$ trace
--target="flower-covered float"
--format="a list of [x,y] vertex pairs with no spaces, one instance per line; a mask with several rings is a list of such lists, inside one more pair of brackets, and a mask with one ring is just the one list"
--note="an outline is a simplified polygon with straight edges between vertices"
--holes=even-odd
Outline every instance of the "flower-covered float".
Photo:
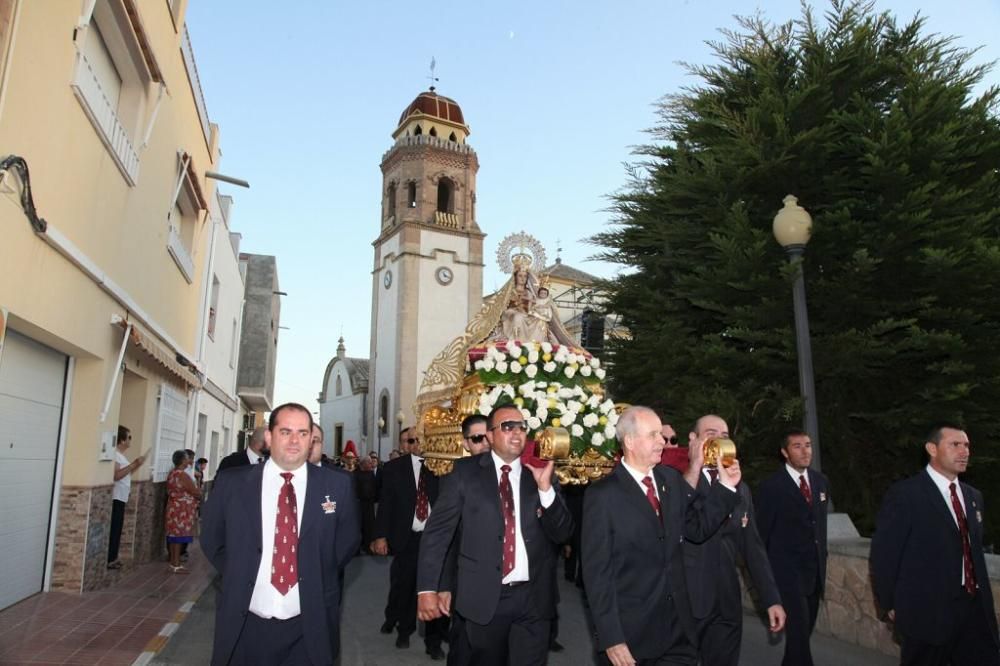
[[461,423],[470,414],[488,415],[496,405],[516,404],[528,424],[528,439],[540,442],[540,454],[556,461],[556,472],[562,484],[584,484],[601,477],[612,468],[617,448],[614,429],[619,416],[614,402],[606,397],[602,381],[606,375],[599,359],[575,344],[563,327],[548,293],[548,277],[532,270],[534,266],[544,266],[544,251],[535,239],[522,232],[506,237],[497,252],[501,269],[513,275],[503,288],[487,299],[464,332],[435,357],[425,375],[415,407],[423,437],[423,450],[428,467],[438,475],[450,472],[453,461],[466,455],[462,446]]

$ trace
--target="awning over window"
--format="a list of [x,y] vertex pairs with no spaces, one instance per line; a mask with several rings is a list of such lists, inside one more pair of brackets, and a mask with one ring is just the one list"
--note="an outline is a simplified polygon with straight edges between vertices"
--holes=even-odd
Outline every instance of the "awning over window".
[[193,366],[186,366],[177,360],[184,357],[171,350],[160,342],[157,338],[136,321],[128,321],[116,316],[113,323],[126,330],[130,323],[132,326],[129,343],[186,384],[195,389],[200,389],[203,384],[202,378]]

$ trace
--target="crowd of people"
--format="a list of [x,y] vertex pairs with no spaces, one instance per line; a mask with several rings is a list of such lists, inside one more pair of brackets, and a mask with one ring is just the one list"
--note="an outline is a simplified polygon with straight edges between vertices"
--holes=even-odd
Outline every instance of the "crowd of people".
[[[812,468],[811,437],[801,430],[788,431],[778,447],[784,463],[750,492],[737,460],[726,466],[705,465],[704,443],[730,435],[726,420],[710,413],[696,420],[685,441],[651,409],[634,405],[623,412],[616,428],[621,456],[610,475],[585,487],[559,488],[551,462],[524,455],[528,428],[517,406],[507,405],[463,421],[462,437],[467,456],[455,461],[452,473],[439,478],[426,469],[416,428],[400,432],[398,454],[383,464],[375,454],[360,456],[351,442],[336,462],[323,455],[323,433],[306,408],[290,402],[273,410],[268,426],[254,431],[245,450],[223,458],[207,501],[204,462],[185,450],[175,452],[167,482],[166,533],[171,571],[185,574],[183,558],[202,510],[201,547],[221,575],[212,664],[332,664],[339,650],[340,599],[345,565],[357,554],[392,558],[382,633],[395,636],[395,648],[406,650],[421,621],[427,659],[459,665],[544,665],[550,650],[558,650],[558,570],[583,589],[593,624],[594,647],[601,661],[617,666],[639,664],[738,665],[744,612],[739,570],[742,566],[770,632],[784,637],[784,666],[811,666],[810,642],[827,579],[827,515],[832,497],[826,476]],[[927,467],[889,489],[879,513],[871,548],[872,587],[877,604],[900,641],[902,664],[1000,665],[1000,643],[983,547],[983,497],[958,478],[969,465],[970,439],[959,425],[938,423],[926,436]],[[122,509],[128,500],[128,479],[145,457],[125,458],[131,439],[127,428],[119,428],[109,568],[116,568]]]

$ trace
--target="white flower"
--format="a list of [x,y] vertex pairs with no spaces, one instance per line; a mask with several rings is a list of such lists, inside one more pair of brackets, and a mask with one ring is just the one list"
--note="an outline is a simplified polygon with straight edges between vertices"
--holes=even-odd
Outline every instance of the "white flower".
[[600,367],[600,360],[596,357],[591,357],[589,363],[592,368],[596,369]]
[[484,361],[481,359],[476,361],[474,366],[476,370],[482,370],[485,364]]
[[520,385],[517,390],[522,396],[529,397],[535,390],[535,383],[531,380]]
[[587,401],[587,405],[592,409],[597,409],[600,403],[600,397],[595,394],[590,396],[590,397]]
[[562,387],[558,389],[557,395],[561,398],[567,399],[572,398],[574,394],[572,389],[567,387]]
[[483,364],[482,369],[488,371],[492,371],[495,366],[493,359],[488,357],[483,360]]
[[561,415],[560,420],[563,426],[564,427],[568,426],[573,423],[576,419],[576,414],[571,411],[566,411]]
[[574,413],[579,413],[583,409],[583,405],[579,402],[575,400],[569,400],[566,405],[568,410]]
[[478,411],[481,415],[488,416],[492,410],[492,406],[486,405],[481,404]]
[[521,408],[520,411],[523,419],[527,419],[532,416],[529,410],[525,408]]
[[573,424],[570,429],[572,436],[576,437],[580,437],[583,435],[584,431],[583,427],[579,424]]
[[571,378],[575,375],[576,371],[574,367],[572,366],[566,366],[564,370],[564,373],[567,378]]
[[514,389],[510,384],[506,384],[502,386],[502,391],[508,395],[512,400],[515,396]]
[[610,423],[604,427],[604,437],[607,439],[611,439],[615,437],[615,429]]
[[598,379],[602,380],[605,378],[606,372],[603,368],[597,368],[595,371],[595,375],[596,375]]
[[582,420],[583,426],[588,428],[592,428],[598,424],[599,418],[595,413],[589,413],[584,416]]
[[613,426],[617,425],[620,417],[617,412],[613,411],[607,415],[608,423]]
[[614,402],[609,399],[600,404],[600,411],[606,414],[614,410]]
[[498,361],[496,364],[496,370],[502,374],[506,373],[508,369],[508,364],[504,361]]
[[582,365],[579,370],[581,375],[585,377],[589,377],[592,373],[592,368],[588,365]]
[[579,386],[574,386],[572,390],[574,394],[582,399],[586,398],[587,394],[584,389]]
[[552,344],[546,341],[542,341],[540,345],[541,351],[544,353],[551,353],[552,349]]
[[520,373],[523,368],[519,362],[515,360],[510,362],[509,368],[511,372],[515,374]]
[[527,358],[529,363],[533,364],[538,362],[539,356],[539,352],[535,349],[531,349],[528,354]]
[[521,357],[522,349],[515,343],[508,343],[507,347],[507,351],[510,357],[515,359]]
[[549,361],[543,365],[543,370],[547,373],[551,373],[556,370],[557,364],[553,361]]
[[553,360],[559,363],[568,363],[568,354],[562,346],[554,355]]
[[530,378],[536,377],[538,370],[537,365],[529,364],[525,369],[525,374]]
[[527,416],[527,422],[529,429],[533,431],[538,429],[541,427],[542,421],[541,419],[535,416]]
[[605,437],[600,433],[594,432],[591,437],[591,445],[597,447],[601,446],[605,442]]
[[536,411],[536,416],[541,422],[545,422],[548,418],[548,413],[547,409],[543,406],[539,406]]

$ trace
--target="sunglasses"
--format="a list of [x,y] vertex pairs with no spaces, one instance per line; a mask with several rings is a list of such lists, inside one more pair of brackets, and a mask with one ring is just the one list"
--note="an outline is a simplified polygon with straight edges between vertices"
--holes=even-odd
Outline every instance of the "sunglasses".
[[527,425],[525,421],[521,420],[518,421],[513,420],[509,421],[504,421],[492,429],[500,428],[504,432],[509,433],[516,429],[526,432],[527,430]]
[[404,440],[407,444],[413,444],[419,441],[418,438],[408,438]]
[[471,435],[465,438],[472,442],[478,444],[486,439],[486,434],[478,434],[476,435]]
[[679,441],[678,437],[675,435],[676,436],[664,437],[665,442],[673,445],[677,445]]

